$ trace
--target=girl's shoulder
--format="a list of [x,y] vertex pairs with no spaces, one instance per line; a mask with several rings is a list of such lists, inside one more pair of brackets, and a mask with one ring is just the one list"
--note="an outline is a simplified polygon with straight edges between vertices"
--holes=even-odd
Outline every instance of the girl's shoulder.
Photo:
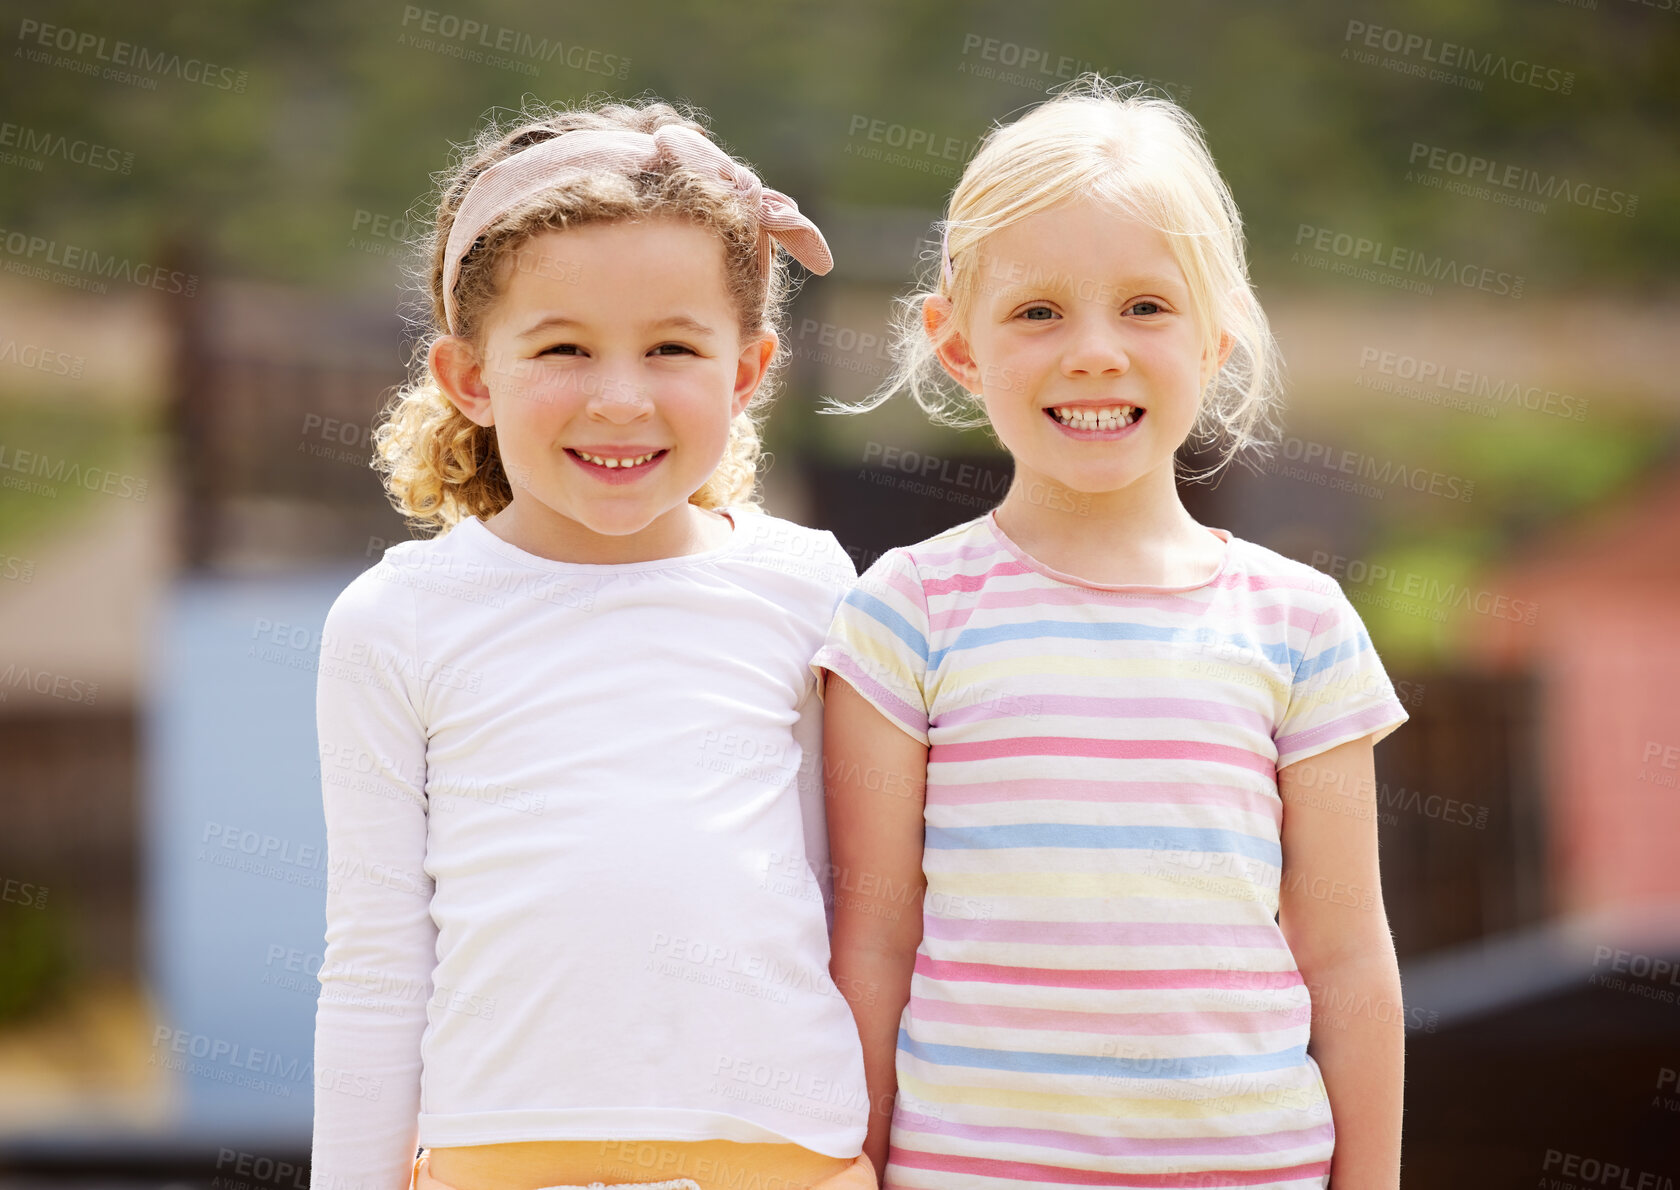
[[853,558],[833,532],[804,525],[772,514],[755,505],[736,505],[727,509],[743,538],[731,553],[733,557],[782,579],[810,585],[830,594],[843,592],[858,578]]
[[984,572],[1002,552],[999,544],[987,529],[987,517],[983,515],[950,527],[913,544],[891,547],[876,556],[860,577],[860,583],[875,583],[890,580],[896,576],[913,576],[922,583],[950,578],[959,574]]
[[336,598],[329,612],[329,618],[340,623],[354,622],[365,629],[392,628],[414,616],[417,591],[423,587],[425,574],[446,573],[452,569],[452,562],[460,553],[461,541],[453,528],[433,537],[384,543],[380,558],[351,579]]
[[[1230,539],[1231,557],[1226,573],[1227,583],[1245,586],[1248,590],[1270,592],[1272,603],[1283,602],[1319,608],[1328,600],[1343,598],[1341,586],[1330,573],[1253,541],[1233,534]],[[1315,558],[1324,552],[1315,550]],[[1333,556],[1323,555],[1327,562]]]

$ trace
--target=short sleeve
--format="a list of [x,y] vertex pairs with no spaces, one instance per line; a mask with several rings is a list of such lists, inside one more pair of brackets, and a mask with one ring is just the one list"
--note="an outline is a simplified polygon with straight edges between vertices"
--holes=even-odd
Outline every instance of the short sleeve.
[[1368,734],[1380,741],[1408,719],[1358,613],[1339,586],[1332,583],[1326,595],[1328,603],[1316,621],[1297,663],[1285,710],[1273,734],[1277,754],[1276,767],[1280,769]]
[[924,745],[928,743],[928,711],[925,693],[928,657],[928,611],[920,578],[909,552],[898,548],[881,555],[839,603],[824,644],[811,662],[813,670],[828,670],[842,677],[890,721]]

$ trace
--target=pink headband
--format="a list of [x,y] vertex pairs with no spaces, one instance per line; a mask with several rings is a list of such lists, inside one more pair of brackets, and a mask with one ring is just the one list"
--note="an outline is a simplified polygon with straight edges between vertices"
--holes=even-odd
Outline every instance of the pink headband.
[[772,238],[809,270],[820,275],[829,272],[834,263],[822,234],[787,195],[765,187],[751,169],[737,163],[703,133],[684,125],[667,125],[650,134],[627,130],[575,129],[516,152],[480,173],[471,185],[456,214],[446,246],[443,285],[445,313],[450,333],[457,333],[458,318],[453,291],[458,280],[461,262],[487,227],[510,208],[553,186],[561,175],[577,170],[604,169],[628,173],[653,169],[663,159],[730,185],[758,216],[761,275],[768,277],[772,258]]

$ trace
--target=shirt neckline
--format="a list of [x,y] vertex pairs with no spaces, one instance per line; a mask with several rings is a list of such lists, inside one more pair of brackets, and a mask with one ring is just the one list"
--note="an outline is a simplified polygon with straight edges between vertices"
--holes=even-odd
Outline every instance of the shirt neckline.
[[722,559],[743,549],[750,534],[747,524],[749,518],[743,518],[735,506],[724,506],[713,510],[724,514],[734,529],[723,545],[697,553],[625,563],[579,563],[548,558],[531,553],[501,538],[478,516],[464,516],[452,532],[464,529],[469,540],[477,542],[480,547],[506,559],[531,568],[555,573],[603,575],[653,571],[695,566]]
[[1058,570],[1040,561],[1007,536],[996,521],[996,509],[991,509],[981,519],[986,527],[1000,545],[1018,560],[1033,570],[1054,580],[1075,586],[1104,591],[1156,594],[1187,592],[1201,589],[1215,583],[1224,576],[1230,567],[1235,548],[1233,535],[1228,530],[1204,526],[1225,544],[1218,568],[1207,578],[1191,584],[1176,586],[1144,584],[1114,584],[1097,582]]

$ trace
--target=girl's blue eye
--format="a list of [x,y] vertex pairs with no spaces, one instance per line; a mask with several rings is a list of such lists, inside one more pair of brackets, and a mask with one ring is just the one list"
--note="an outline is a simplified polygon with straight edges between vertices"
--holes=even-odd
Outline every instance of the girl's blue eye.
[[564,343],[546,349],[538,354],[546,355],[552,352],[557,352],[563,354],[577,354],[578,348],[576,344]]
[[[1054,311],[1047,306],[1034,306],[1023,311],[1021,316],[1030,320],[1044,321],[1054,316]],[[1035,317],[1041,314],[1045,317]]]
[[667,343],[655,348],[655,352],[665,352],[668,348],[680,352],[693,354],[692,349],[681,344]]
[[1162,309],[1161,304],[1151,300],[1145,299],[1134,303],[1131,309],[1135,310],[1140,306],[1154,307],[1153,308],[1145,313],[1159,313]]

